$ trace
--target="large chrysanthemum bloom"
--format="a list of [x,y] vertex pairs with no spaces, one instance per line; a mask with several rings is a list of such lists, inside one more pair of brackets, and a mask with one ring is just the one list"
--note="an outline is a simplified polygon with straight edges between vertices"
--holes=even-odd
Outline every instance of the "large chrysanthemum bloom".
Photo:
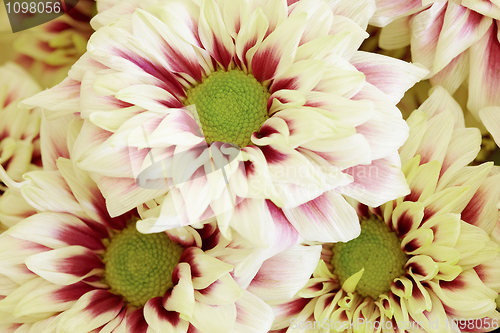
[[33,76],[45,87],[51,87],[59,83],[67,76],[67,72],[71,67],[82,55],[86,50],[87,41],[94,30],[90,27],[90,20],[95,13],[95,0],[79,0],[76,6],[65,14],[53,20],[25,31],[17,33],[16,39],[12,42],[12,46],[17,53],[16,62],[28,69]]
[[[499,217],[498,203],[500,194],[500,176],[498,168],[489,163],[476,166],[467,166],[478,152],[481,138],[478,129],[464,128],[462,111],[443,87],[438,87],[428,100],[409,117],[410,137],[400,150],[404,171],[411,189],[411,194],[375,208],[369,208],[362,204],[356,203],[362,231],[359,237],[346,243],[327,244],[323,246],[322,258],[309,282],[291,301],[274,304],[276,316],[274,329],[289,332],[308,331],[316,323],[316,332],[320,332],[322,323],[333,331],[354,332],[391,332],[397,331],[424,332],[491,331],[500,324],[495,301],[500,289],[498,277],[500,248],[490,237]],[[464,320],[471,326],[464,328]]]
[[40,110],[34,109],[24,109],[17,107],[20,101],[41,91],[40,87],[29,74],[19,66],[13,63],[8,63],[0,67],[0,162],[11,178],[15,180],[21,180],[22,174],[28,171],[41,167],[40,144]]
[[500,2],[487,0],[435,1],[430,2],[399,0],[377,0],[377,10],[370,23],[379,26],[384,26],[380,40],[381,47],[388,49],[399,48],[411,44],[412,61],[421,63],[431,70],[429,76],[432,83],[444,87],[453,94],[463,82],[468,86],[469,94],[467,106],[477,119],[482,121],[500,146],[500,63],[498,55],[500,51]]
[[[367,34],[364,30],[374,10],[373,3],[365,1],[328,2],[321,0],[298,1],[288,6],[285,0],[256,1],[210,0],[135,1],[123,0],[98,15],[91,22],[97,30],[89,41],[87,53],[74,66],[66,80],[56,87],[25,101],[25,105],[41,105],[54,117],[71,112],[79,112],[86,122],[75,145],[75,158],[79,166],[89,171],[105,197],[110,214],[115,216],[153,199],[162,204],[160,216],[153,225],[143,226],[142,231],[167,229],[200,222],[217,214],[219,226],[226,237],[230,238],[230,226],[259,245],[267,246],[275,236],[268,205],[278,206],[305,239],[316,241],[335,241],[354,238],[359,231],[340,234],[335,225],[341,219],[357,226],[355,213],[341,195],[351,196],[369,205],[379,205],[408,191],[400,166],[397,150],[407,137],[407,127],[395,105],[406,90],[428,72],[421,67],[386,57],[356,51]],[[154,190],[140,187],[136,180],[140,172],[153,162],[165,161],[170,167],[166,172],[167,183],[179,186],[169,191],[165,187]],[[210,178],[211,153],[224,150],[229,143],[242,148],[236,165],[215,181]]]
[[[85,172],[75,167],[70,159],[53,155],[56,170],[33,171],[24,175],[25,181],[18,184],[5,179],[13,189],[17,188],[28,202],[40,212],[17,223],[0,235],[0,327],[3,332],[31,331],[36,332],[127,332],[131,333],[152,332],[268,332],[274,317],[271,308],[256,296],[240,287],[231,275],[234,266],[224,261],[221,254],[236,262],[251,254],[252,248],[237,247],[238,253],[234,254],[232,248],[222,249],[219,240],[226,241],[218,232],[214,223],[207,223],[199,231],[188,226],[150,235],[140,234],[135,227],[136,217],[132,211],[112,219],[107,212],[104,199],[96,185]],[[64,127],[70,147],[81,125],[80,120],[71,121],[70,117],[54,121],[54,129]],[[69,149],[60,144],[61,139],[57,133],[50,136],[61,155],[65,155]],[[311,256],[319,259],[320,250],[319,246]]]

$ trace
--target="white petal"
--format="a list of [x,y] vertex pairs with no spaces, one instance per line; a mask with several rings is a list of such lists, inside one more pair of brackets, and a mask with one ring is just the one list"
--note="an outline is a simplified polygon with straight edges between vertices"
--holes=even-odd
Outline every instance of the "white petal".
[[376,207],[388,201],[404,196],[410,192],[404,175],[400,169],[399,155],[395,154],[389,158],[375,160],[369,165],[360,165],[345,170],[345,172],[353,177],[354,181],[349,185],[339,188],[338,192],[354,198],[364,204],[372,207]]
[[252,281],[247,290],[251,292],[265,301],[275,301],[287,299],[291,299],[298,291],[304,287],[314,271],[320,258],[321,250],[321,246],[307,246],[297,245],[272,257],[264,262],[255,277]]
[[479,111],[479,117],[494,139],[496,144],[500,147],[500,107],[496,107],[485,107]]
[[79,330],[82,332],[89,332],[108,323],[118,316],[123,305],[123,302],[121,297],[114,295],[104,290],[96,290],[83,295],[72,308],[64,312],[61,317],[58,326],[58,330],[61,332],[75,332],[75,330]]
[[271,307],[265,303],[259,298],[247,291],[244,291],[242,297],[236,301],[237,320],[234,325],[233,332],[238,333],[252,333],[267,332],[270,330],[274,317]]
[[385,93],[389,98],[389,100],[395,104],[400,101],[406,91],[428,74],[428,70],[423,66],[419,64],[412,64],[399,60],[378,54],[363,52],[360,51],[355,54],[350,62],[360,71],[365,74],[367,82],[371,83]]
[[358,218],[355,211],[345,200],[341,195],[332,191],[328,191],[319,197],[304,204],[296,208],[283,209],[284,214],[299,232],[301,236],[310,241],[329,242],[336,242],[341,241],[346,242],[358,236],[360,232],[360,228]]
[[71,246],[63,248],[33,255],[26,259],[26,265],[29,269],[45,279],[59,285],[69,285],[85,279],[87,277],[104,272],[104,265],[97,255],[92,251],[80,246]]

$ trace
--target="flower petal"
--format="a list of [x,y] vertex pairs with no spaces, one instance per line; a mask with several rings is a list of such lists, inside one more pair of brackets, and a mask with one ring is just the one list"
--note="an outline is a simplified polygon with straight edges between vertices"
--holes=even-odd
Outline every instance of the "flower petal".
[[412,64],[399,60],[378,54],[359,51],[351,58],[351,63],[366,76],[366,81],[372,84],[386,94],[391,102],[395,104],[400,101],[406,91],[428,74],[428,70],[420,64]]
[[479,111],[479,116],[481,120],[494,139],[496,144],[500,147],[500,107],[485,107]]
[[492,19],[470,10],[463,6],[453,2],[448,2],[442,28],[437,45],[435,59],[433,66],[434,73],[437,73],[450,63],[450,61],[482,38],[492,24]]
[[479,318],[488,313],[496,308],[496,304],[494,300],[498,294],[494,291],[483,284],[477,275],[473,270],[463,271],[455,280],[449,282],[445,281],[439,281],[439,283],[432,281],[428,281],[429,286],[439,298],[441,303],[447,308],[447,314],[454,316],[465,318]]
[[281,75],[289,69],[294,60],[298,45],[306,26],[307,20],[307,13],[300,13],[287,19],[274,30],[270,35],[265,38],[253,56],[251,63],[251,68],[254,76],[260,83],[274,78]]
[[182,262],[186,262],[190,265],[192,278],[193,287],[196,289],[205,289],[219,278],[233,270],[233,266],[206,254],[200,249],[192,246],[191,248],[185,249],[179,261]]
[[231,227],[251,243],[258,247],[267,248],[270,244],[276,238],[276,234],[273,221],[272,216],[264,199],[245,199],[235,207],[233,215],[230,223]]
[[402,48],[410,45],[411,36],[410,25],[411,20],[412,16],[410,15],[395,20],[390,23],[381,30],[379,37],[379,46],[384,49],[390,50]]
[[[265,301],[275,301],[287,299],[291,299],[299,290],[303,288],[316,268],[316,264],[319,260],[321,250],[321,246],[307,246],[297,245],[272,257],[264,262],[255,277],[252,281],[247,290]],[[302,267],[298,271],[296,267]]]
[[232,59],[232,57],[235,52],[235,48],[233,40],[228,31],[224,23],[221,12],[216,2],[212,0],[205,0],[201,1],[200,16],[198,21],[199,27],[198,31],[200,40],[205,48],[210,54],[223,68],[228,69]]
[[370,21],[370,24],[377,26],[385,26],[396,18],[403,16],[407,16],[421,9],[422,9],[422,0],[398,1],[386,1],[376,0],[376,10],[373,16]]
[[[436,50],[442,27],[446,10],[447,2],[436,2],[438,3],[433,3],[429,9],[425,10],[414,16],[411,25],[412,36],[411,37],[411,44],[412,60],[423,65],[428,69],[432,69],[435,60]],[[429,74],[436,74],[433,72]]]
[[37,243],[55,249],[75,245],[79,245],[91,250],[103,250],[104,246],[100,240],[101,235],[98,234],[80,219],[72,215],[53,212],[43,212],[34,215],[17,224],[9,229],[9,234],[18,239],[22,239]]
[[107,209],[111,217],[115,217],[123,214],[143,203],[155,198],[165,193],[165,189],[154,190],[142,188],[137,185],[135,179],[131,178],[120,178],[103,176],[96,173],[90,173],[91,178],[95,181],[106,200]]
[[270,329],[274,319],[274,315],[270,306],[263,302],[260,298],[245,290],[241,298],[236,301],[236,305],[237,317],[234,325],[233,332],[238,333],[251,333],[268,332]]
[[358,236],[360,232],[360,228],[358,218],[355,211],[345,200],[341,195],[332,191],[328,191],[317,198],[295,208],[283,209],[283,212],[290,222],[298,231],[301,236],[310,241],[331,242],[336,242],[341,241],[346,242]]
[[233,327],[237,317],[237,313],[235,304],[212,306],[197,302],[195,305],[194,315],[190,322],[197,328],[207,333],[229,333]]
[[145,305],[144,308],[144,317],[149,327],[158,332],[166,331],[174,333],[186,333],[190,322],[181,319],[179,313],[172,311],[166,310],[163,306],[161,297],[151,298]]
[[37,106],[46,110],[49,114],[47,115],[48,119],[53,119],[62,116],[78,112],[80,112],[80,87],[81,83],[68,77],[51,89],[43,91],[31,97],[24,100],[20,103],[20,107],[28,108],[30,109]]
[[363,0],[348,1],[348,2],[336,0],[329,0],[328,2],[334,13],[334,14],[344,16],[352,20],[358,24],[362,28],[366,30],[369,20],[375,12],[376,6],[375,1],[371,0],[367,1]]
[[320,2],[313,0],[304,0],[297,2],[295,6],[288,8],[292,9],[288,16],[291,17],[301,12],[306,12],[308,16],[308,23],[299,43],[301,45],[309,41],[328,35],[334,18],[331,10],[326,2]]
[[50,282],[61,285],[69,285],[75,283],[95,274],[104,272],[104,265],[100,259],[93,251],[78,245],[74,245],[33,255],[26,259],[26,265],[29,269]]
[[393,200],[409,193],[409,188],[403,173],[400,168],[399,155],[393,157],[375,160],[369,165],[360,165],[344,170],[345,173],[350,175],[355,179],[352,183],[337,189],[338,192],[351,197],[366,205],[373,207],[379,206],[390,200]]
[[26,173],[24,177],[27,181],[21,188],[21,193],[26,201],[35,208],[40,211],[65,212],[76,216],[85,218],[86,216],[82,208],[74,198],[69,187],[58,171],[33,171],[32,172]]
[[439,85],[443,87],[453,95],[457,90],[468,77],[470,68],[469,55],[469,51],[464,51],[454,58],[440,71],[430,78],[430,81],[433,86]]
[[195,298],[197,302],[203,303],[209,305],[225,305],[234,303],[238,299],[243,295],[243,291],[233,279],[231,275],[228,273],[217,279],[214,283],[210,284],[207,288],[200,289],[195,291]]
[[256,51],[264,38],[267,32],[269,26],[269,22],[263,12],[261,6],[251,14],[250,18],[244,21],[236,38],[235,43],[236,55],[243,68],[249,71],[250,61]]
[[186,263],[180,262],[175,268],[172,274],[172,280],[175,284],[171,292],[166,293],[163,298],[163,306],[168,311],[174,311],[180,314],[181,319],[187,320],[192,317],[194,309],[195,298],[194,297],[194,290],[192,282],[191,271],[190,266]]
[[424,215],[424,207],[421,203],[417,203],[406,201],[404,201],[395,208],[392,214],[392,226],[394,230],[398,235],[399,238],[403,238],[410,232],[416,230],[420,226],[422,219]]
[[107,291],[103,290],[96,290],[87,293],[80,298],[73,306],[72,308],[62,313],[58,326],[61,331],[66,332],[74,331],[75,327],[84,332],[89,332],[108,323],[118,316],[122,308],[123,304],[122,297],[114,295]]
[[144,46],[150,49],[154,48],[159,57],[164,57],[163,62],[170,71],[179,74],[193,83],[202,81],[202,70],[194,49],[190,44],[181,38],[169,29],[167,25],[147,11],[138,9],[132,16],[132,27],[135,35],[141,43],[144,42]]
[[428,120],[427,129],[422,139],[415,155],[421,155],[420,165],[421,164],[436,160],[442,165],[449,144],[452,136],[454,123],[454,118],[450,110],[439,114]]
[[67,143],[69,124],[72,120],[77,119],[73,114],[50,121],[43,115],[40,130],[42,157],[42,162],[45,170],[57,170],[56,161],[59,157],[69,158],[70,156]]

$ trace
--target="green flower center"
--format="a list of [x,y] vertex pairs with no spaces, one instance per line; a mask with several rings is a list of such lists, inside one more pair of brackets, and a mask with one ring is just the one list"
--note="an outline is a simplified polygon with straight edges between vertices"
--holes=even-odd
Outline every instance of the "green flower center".
[[151,298],[163,296],[168,289],[173,287],[172,278],[172,272],[177,265],[184,248],[171,240],[165,233],[147,234],[141,234],[136,230],[135,223],[132,223],[120,233],[112,237],[104,255],[105,271],[104,275],[105,281],[111,288],[111,292],[121,295],[133,306],[139,307],[144,305]]
[[364,272],[356,287],[356,291],[363,297],[369,296],[375,300],[382,294],[390,290],[391,283],[394,279],[403,275],[405,271],[404,266],[409,258],[401,249],[401,242],[395,233],[390,231],[386,224],[377,219],[371,219],[367,220],[363,219],[361,222],[361,232],[360,236],[346,243],[335,243],[332,248],[333,253],[332,264],[334,268],[334,274],[336,274],[342,284],[351,276],[364,268]]
[[229,71],[215,71],[199,85],[187,91],[186,105],[194,104],[196,108],[206,141],[210,144],[214,141],[226,142],[236,144],[240,147],[244,147],[250,144],[252,133],[258,131],[268,117],[267,102],[270,96],[269,91],[250,74],[246,74],[240,70],[233,70]]

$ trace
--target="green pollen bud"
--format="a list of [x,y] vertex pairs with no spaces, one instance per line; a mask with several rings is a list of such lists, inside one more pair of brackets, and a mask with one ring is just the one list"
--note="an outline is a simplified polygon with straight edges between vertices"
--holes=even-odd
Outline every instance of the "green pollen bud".
[[233,70],[229,71],[215,71],[199,85],[187,91],[186,105],[195,105],[206,141],[210,144],[214,141],[226,142],[236,144],[241,148],[251,144],[251,133],[258,131],[268,116],[267,104],[270,94],[265,87],[258,82],[251,74],[246,74],[240,70]]
[[394,279],[403,275],[405,271],[404,266],[409,258],[401,249],[401,242],[395,233],[390,231],[386,224],[377,219],[361,220],[361,222],[361,232],[360,236],[346,243],[337,243],[332,246],[333,257],[331,262],[334,268],[334,274],[336,274],[342,284],[351,276],[364,268],[364,272],[356,287],[356,292],[364,297],[370,297],[377,300],[381,294],[385,293],[390,290],[391,283]]
[[135,223],[132,223],[120,233],[113,236],[107,248],[104,256],[105,270],[104,278],[113,293],[123,296],[132,306],[139,307],[144,305],[151,298],[163,296],[168,289],[173,287],[172,278],[172,272],[177,265],[184,248],[171,240],[165,233],[147,234],[141,234],[136,229]]

